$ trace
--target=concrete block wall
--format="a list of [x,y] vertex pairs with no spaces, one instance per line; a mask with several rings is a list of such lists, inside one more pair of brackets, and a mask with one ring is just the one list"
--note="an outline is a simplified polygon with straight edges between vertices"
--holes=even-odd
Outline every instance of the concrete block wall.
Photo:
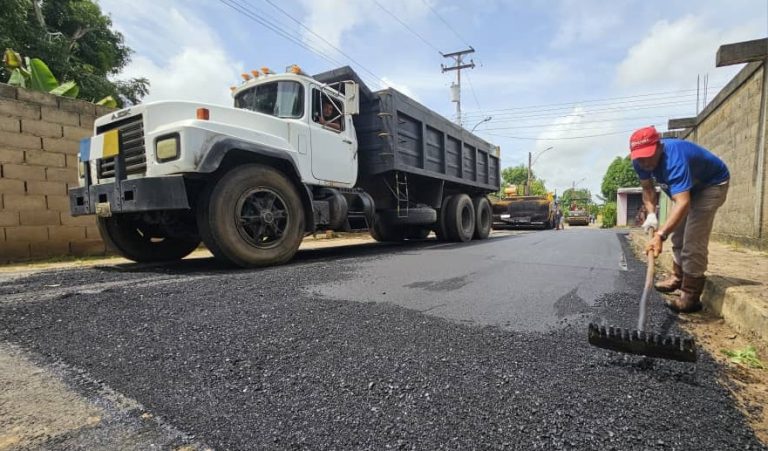
[[105,254],[105,248],[93,217],[71,217],[69,211],[68,188],[78,185],[77,160],[80,139],[91,135],[95,118],[113,110],[86,101],[71,99],[9,86],[0,83],[0,263],[69,255],[81,256]]
[[[685,138],[697,142],[717,155],[728,165],[731,175],[729,191],[727,201],[718,211],[713,228],[713,237],[722,240],[739,242],[757,248],[768,249],[768,196],[765,192],[768,187],[768,161],[764,161],[763,171],[758,170],[757,163],[759,132],[760,121],[768,121],[768,117],[763,117],[760,111],[763,88],[763,64],[754,63],[745,67],[702,112],[697,119],[697,126]],[[762,197],[762,221],[756,226],[756,201]],[[757,179],[762,174],[762,193],[758,192],[760,184]]]

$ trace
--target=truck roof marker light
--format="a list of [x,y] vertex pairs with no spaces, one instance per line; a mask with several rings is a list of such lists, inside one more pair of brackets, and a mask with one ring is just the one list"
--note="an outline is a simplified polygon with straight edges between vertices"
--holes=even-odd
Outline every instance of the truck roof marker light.
[[210,113],[208,109],[206,108],[197,108],[196,113],[196,119],[201,120],[209,120],[210,118]]
[[257,70],[252,70],[250,71],[254,78],[258,78],[260,75],[259,71]]
[[247,73],[242,73],[241,76],[245,82],[251,79],[251,76]]
[[265,75],[271,74],[275,73],[271,71],[268,67],[265,66],[261,68],[261,72]]
[[294,64],[290,66],[289,67],[288,72],[298,75],[302,73],[300,66]]

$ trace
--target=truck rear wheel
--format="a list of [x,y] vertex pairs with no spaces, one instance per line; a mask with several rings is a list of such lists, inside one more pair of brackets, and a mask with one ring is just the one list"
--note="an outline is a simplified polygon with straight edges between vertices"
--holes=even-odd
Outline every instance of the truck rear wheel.
[[475,212],[476,222],[474,234],[474,239],[482,240],[487,239],[491,231],[492,217],[492,213],[490,203],[485,196],[478,196],[473,199],[473,205]]
[[465,194],[459,194],[452,197],[447,206],[446,215],[446,228],[449,239],[453,241],[464,242],[471,240],[474,234],[476,222],[474,206],[470,197]]
[[253,164],[238,167],[225,174],[213,185],[205,190],[197,208],[198,227],[205,244],[217,259],[242,267],[254,267],[280,264],[289,261],[297,251],[303,237],[305,219],[300,197],[291,181],[278,171],[266,166]]
[[102,237],[106,244],[126,258],[138,262],[151,262],[174,261],[179,260],[188,255],[198,247],[201,239],[190,237],[161,237],[154,226],[146,223],[139,218],[121,215],[116,215],[108,218],[98,218],[98,226]]

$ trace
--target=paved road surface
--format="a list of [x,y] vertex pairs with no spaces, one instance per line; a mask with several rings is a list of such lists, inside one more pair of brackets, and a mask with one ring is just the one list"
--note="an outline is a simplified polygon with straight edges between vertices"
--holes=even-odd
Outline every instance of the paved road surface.
[[[585,324],[592,318],[632,327],[644,273],[642,265],[628,255],[623,270],[624,237],[613,232],[575,228],[564,231],[500,234],[485,242],[456,245],[430,241],[409,245],[373,245],[302,252],[291,265],[260,270],[224,270],[212,260],[194,260],[171,266],[130,265],[70,271],[53,271],[0,284],[0,339],[21,346],[44,362],[56,363],[132,399],[184,435],[173,444],[193,441],[219,449],[281,449],[299,447],[323,449],[693,449],[698,450],[763,449],[718,381],[718,369],[706,355],[697,366],[621,356],[587,346]],[[657,329],[675,331],[674,320],[654,298],[652,321]],[[88,396],[93,389],[74,378],[70,382]]]

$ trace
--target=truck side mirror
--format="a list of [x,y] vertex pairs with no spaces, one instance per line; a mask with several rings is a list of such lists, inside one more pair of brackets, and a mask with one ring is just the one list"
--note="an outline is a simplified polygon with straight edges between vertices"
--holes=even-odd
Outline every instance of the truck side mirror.
[[347,115],[354,115],[359,114],[359,85],[352,81],[344,81],[344,113]]

